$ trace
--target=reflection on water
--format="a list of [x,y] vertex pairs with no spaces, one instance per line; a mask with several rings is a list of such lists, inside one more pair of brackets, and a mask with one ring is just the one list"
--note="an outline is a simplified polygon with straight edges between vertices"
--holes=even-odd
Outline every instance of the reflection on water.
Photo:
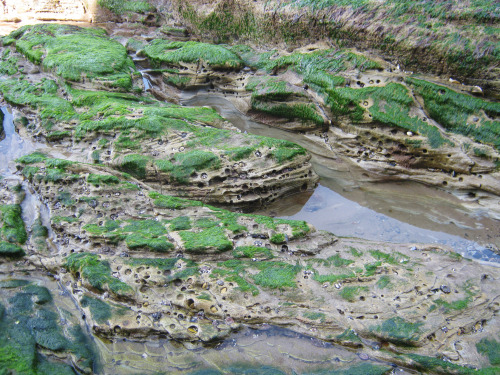
[[[401,243],[426,243],[446,245],[451,247],[462,255],[476,259],[500,263],[500,256],[474,242],[466,240],[458,236],[420,228],[377,212],[345,198],[341,195],[324,186],[320,185],[299,212],[282,218],[304,220],[314,225],[318,229],[328,230],[339,236],[359,237],[365,239]],[[260,213],[270,213],[267,209]]]
[[15,167],[13,163],[14,160],[22,156],[30,153],[41,146],[37,145],[29,140],[21,138],[15,131],[12,115],[5,107],[0,108],[4,114],[4,119],[3,123],[5,138],[0,143],[0,174],[4,176],[15,171]]
[[500,263],[500,256],[475,241],[500,245],[500,224],[480,211],[473,212],[467,211],[455,197],[443,191],[416,183],[406,182],[397,182],[373,183],[363,174],[363,170],[339,159],[325,157],[325,148],[306,136],[285,131],[255,122],[238,111],[230,101],[218,95],[201,90],[197,92],[184,92],[180,102],[186,105],[211,106],[242,131],[293,141],[308,149],[312,155],[311,161],[315,170],[321,178],[320,185],[309,198],[309,194],[296,195],[266,206],[255,213],[309,221],[319,229],[327,230],[341,236],[351,236],[374,240],[405,243],[431,243],[449,245],[456,251],[467,257],[479,260]]
[[124,374],[151,373],[186,374],[195,375],[208,374],[212,375],[227,374],[332,374],[336,371],[349,369],[346,373],[370,373],[374,366],[384,366],[387,370],[391,364],[371,359],[366,353],[358,352],[315,339],[297,334],[290,331],[265,325],[259,330],[247,328],[228,339],[210,348],[187,343],[183,345],[174,341],[160,340],[144,343],[121,340],[111,343],[99,342],[105,365],[104,372],[108,374],[117,373]]

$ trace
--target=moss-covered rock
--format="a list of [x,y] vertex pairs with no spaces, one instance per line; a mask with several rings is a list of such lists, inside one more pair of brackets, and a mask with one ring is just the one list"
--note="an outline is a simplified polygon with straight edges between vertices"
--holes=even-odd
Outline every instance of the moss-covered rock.
[[134,66],[125,49],[121,44],[108,38],[104,30],[95,28],[82,28],[68,25],[49,24],[45,25],[23,26],[3,39],[4,45],[13,45],[32,62],[43,65],[44,69],[53,71],[59,76],[65,79],[78,82],[87,79],[94,80],[112,89],[127,90],[132,87],[130,71]]

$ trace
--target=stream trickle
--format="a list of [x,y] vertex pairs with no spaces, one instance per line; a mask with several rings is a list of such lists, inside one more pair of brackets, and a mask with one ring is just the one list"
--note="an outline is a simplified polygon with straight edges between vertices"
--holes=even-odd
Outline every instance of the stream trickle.
[[292,141],[306,148],[312,155],[311,161],[316,172],[320,177],[320,184],[313,194],[296,195],[266,206],[254,213],[308,221],[319,229],[327,230],[340,236],[358,237],[366,239],[399,243],[416,243],[415,247],[422,243],[440,244],[452,247],[455,251],[468,258],[500,264],[500,256],[478,242],[489,243],[491,239],[499,236],[498,221],[484,216],[483,212],[468,212],[448,193],[416,183],[405,182],[375,183],[365,182],[362,169],[325,156],[325,148],[306,136],[271,127],[254,121],[237,110],[232,102],[219,95],[201,91],[182,92],[181,104],[193,106],[209,106],[215,109],[225,118],[242,131]]

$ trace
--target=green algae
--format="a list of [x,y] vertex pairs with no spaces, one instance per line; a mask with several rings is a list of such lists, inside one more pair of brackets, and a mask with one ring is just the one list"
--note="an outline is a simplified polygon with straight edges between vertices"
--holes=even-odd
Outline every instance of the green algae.
[[303,102],[308,100],[306,95],[291,86],[284,81],[271,78],[272,79],[262,80],[251,82],[247,85],[247,89],[252,91],[251,104],[253,109],[276,116],[292,119],[298,119],[305,123],[310,122],[317,125],[324,125],[324,120],[314,105]]
[[6,45],[13,44],[19,52],[23,54],[34,63],[42,65],[45,69],[53,71],[62,78],[75,81],[81,81],[84,77],[88,79],[110,78],[110,87],[129,89],[133,86],[130,74],[130,68],[135,69],[132,60],[128,57],[126,49],[119,43],[107,37],[104,30],[96,28],[82,28],[68,25],[50,24],[40,24],[33,26],[29,25],[21,27],[3,39]]
[[[27,239],[27,235],[24,222],[22,218],[21,206],[17,204],[12,204],[10,205],[0,205],[0,223],[2,223],[2,226],[0,230],[1,238],[11,243],[24,244]],[[6,245],[4,245],[2,250],[7,252],[9,251],[6,247]]]
[[379,250],[370,250],[369,252],[376,260],[395,265],[401,264],[405,264],[409,262],[409,257],[405,255],[398,252],[394,252],[390,254],[389,253],[385,253]]
[[[492,145],[498,150],[500,150],[500,122],[493,119],[500,117],[500,104],[453,91],[445,87],[421,80],[413,78],[407,78],[406,82],[414,89],[417,94],[422,96],[424,100],[424,105],[430,116],[449,131],[467,136],[479,142]],[[470,121],[469,117],[473,115],[478,116],[478,123]]]
[[260,286],[275,289],[281,289],[286,287],[293,288],[297,288],[296,277],[302,268],[300,265],[293,265],[286,263],[269,261],[267,262],[259,262],[254,266],[261,271],[257,274],[251,276],[255,283]]
[[242,67],[243,63],[239,56],[227,49],[221,46],[197,42],[178,42],[159,39],[155,39],[148,44],[144,49],[145,55],[154,63],[158,66],[165,64],[171,66],[177,66],[181,63],[197,63],[201,61],[214,69],[238,69]]
[[108,262],[99,260],[98,255],[89,253],[73,253],[67,257],[65,267],[74,274],[79,273],[94,288],[100,291],[103,291],[108,288],[111,292],[120,297],[126,297],[133,293],[133,289],[127,284],[112,276],[110,267]]
[[89,174],[86,181],[96,186],[103,184],[108,185],[114,184],[118,184],[120,183],[120,179],[118,177],[110,175],[90,174]]
[[388,374],[391,370],[391,368],[387,366],[377,365],[370,363],[360,363],[347,368],[343,368],[339,369],[335,368],[331,369],[323,369],[311,372],[304,373],[304,375],[379,375]]
[[93,318],[97,323],[104,324],[112,317],[112,309],[109,304],[102,300],[98,299],[86,295],[81,298],[80,303],[82,307],[86,308],[88,307]]
[[3,257],[14,257],[12,258],[21,257],[25,255],[25,254],[24,250],[19,246],[10,242],[0,241],[0,256]]
[[424,356],[416,354],[406,354],[406,357],[410,358],[415,364],[417,368],[426,371],[431,371],[435,373],[442,374],[472,375],[474,374],[479,375],[494,375],[499,373],[500,367],[488,367],[480,369],[479,370],[460,366],[454,363],[437,358],[433,357]]
[[488,359],[491,365],[500,365],[500,343],[494,339],[482,338],[476,345],[477,351],[481,354],[485,355]]
[[304,317],[311,320],[320,320],[321,324],[322,323],[325,321],[326,316],[324,313],[316,312],[311,312],[307,311],[309,312],[305,312],[301,315]]
[[233,249],[232,241],[228,240],[224,230],[220,227],[213,227],[211,228],[206,228],[199,232],[183,231],[178,232],[184,243],[184,247],[187,252],[194,253],[203,253],[213,249],[220,252],[224,252]]
[[147,1],[143,1],[117,0],[98,0],[97,4],[101,7],[105,8],[116,14],[120,15],[126,13],[147,13],[156,11],[156,8]]
[[236,258],[247,258],[251,259],[253,258],[262,257],[267,259],[271,259],[274,257],[271,251],[265,247],[249,246],[242,246],[234,248],[233,255]]
[[420,337],[420,327],[424,324],[420,322],[412,323],[400,317],[395,317],[387,320],[377,326],[371,327],[371,331],[384,336],[389,341],[399,345],[414,346]]
[[24,286],[28,285],[32,282],[31,281],[19,279],[9,279],[5,280],[1,280],[0,283],[0,288],[6,288],[6,289],[23,287]]
[[349,302],[355,302],[357,299],[357,297],[360,293],[368,291],[367,287],[351,286],[346,286],[344,287],[343,287],[339,294],[340,297],[345,300]]
[[376,285],[379,289],[383,289],[387,287],[391,287],[391,280],[389,276],[385,275],[384,275],[380,277],[377,282]]
[[[169,230],[172,231],[188,230],[192,228],[191,227],[190,218],[186,216],[180,216],[176,218],[171,220],[169,224]],[[201,227],[198,224],[197,227]]]
[[343,333],[337,336],[335,338],[341,342],[346,342],[357,343],[361,344],[362,342],[358,335],[356,334],[354,330],[350,329],[346,329]]
[[[61,319],[52,300],[51,294],[45,287],[36,285],[24,285],[19,284],[17,288],[23,287],[22,292],[12,290],[6,307],[0,303],[0,373],[33,374],[75,374],[72,367],[60,361],[70,354],[77,360],[81,369],[88,372],[93,368],[94,362],[93,347],[83,333],[80,327],[67,322],[64,331],[60,324]],[[31,302],[34,298],[36,305]],[[80,345],[86,343],[85,348]]]

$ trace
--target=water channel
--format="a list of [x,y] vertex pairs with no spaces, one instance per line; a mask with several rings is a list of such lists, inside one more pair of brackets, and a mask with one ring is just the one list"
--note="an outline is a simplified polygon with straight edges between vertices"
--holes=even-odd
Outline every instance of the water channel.
[[315,170],[320,177],[320,186],[311,194],[295,195],[265,207],[257,212],[261,214],[308,221],[318,229],[326,230],[341,236],[399,243],[411,243],[415,246],[424,243],[438,244],[449,246],[465,257],[500,265],[500,256],[489,249],[486,244],[500,239],[500,227],[497,220],[488,217],[484,211],[467,211],[454,196],[436,188],[410,182],[398,182],[374,183],[366,180],[361,169],[347,164],[339,158],[334,159],[326,156],[324,147],[304,135],[289,132],[256,122],[238,111],[232,102],[220,94],[200,90],[184,92],[181,97],[181,104],[192,106],[209,106],[215,109],[225,118],[242,131],[254,134],[289,140],[299,144],[307,149],[312,155],[311,161]]
[[[330,231],[340,236],[355,237],[381,241],[408,243],[413,247],[424,242],[448,245],[466,257],[493,264],[500,264],[500,256],[482,245],[500,237],[498,222],[479,211],[472,212],[464,209],[458,200],[444,191],[409,182],[379,184],[363,181],[362,171],[340,160],[325,157],[323,148],[305,136],[284,131],[255,122],[237,110],[231,102],[222,96],[202,90],[182,93],[181,104],[213,107],[243,132],[290,140],[300,144],[311,152],[314,169],[321,176],[320,184],[315,191],[289,197],[261,209],[258,213],[274,216],[305,220],[322,229]],[[334,370],[363,366],[368,363],[381,364],[362,352],[330,344],[285,330],[264,325],[253,329],[246,328],[224,341],[208,347],[162,339],[140,342],[119,339],[112,342],[95,340],[101,356],[101,366],[97,373],[110,374],[129,374],[165,372],[171,374],[224,374],[228,373],[267,374],[327,374]],[[22,138],[15,131],[11,113],[3,107],[5,137],[0,143],[0,173],[5,181],[22,182],[15,173],[15,159],[44,146]],[[29,228],[39,214],[48,221],[48,211],[38,198],[29,191],[23,204],[24,218]],[[72,301],[63,286],[38,278],[37,282],[48,286],[59,299],[67,298],[65,305],[69,309]],[[394,367],[394,374],[409,374],[414,372]]]

